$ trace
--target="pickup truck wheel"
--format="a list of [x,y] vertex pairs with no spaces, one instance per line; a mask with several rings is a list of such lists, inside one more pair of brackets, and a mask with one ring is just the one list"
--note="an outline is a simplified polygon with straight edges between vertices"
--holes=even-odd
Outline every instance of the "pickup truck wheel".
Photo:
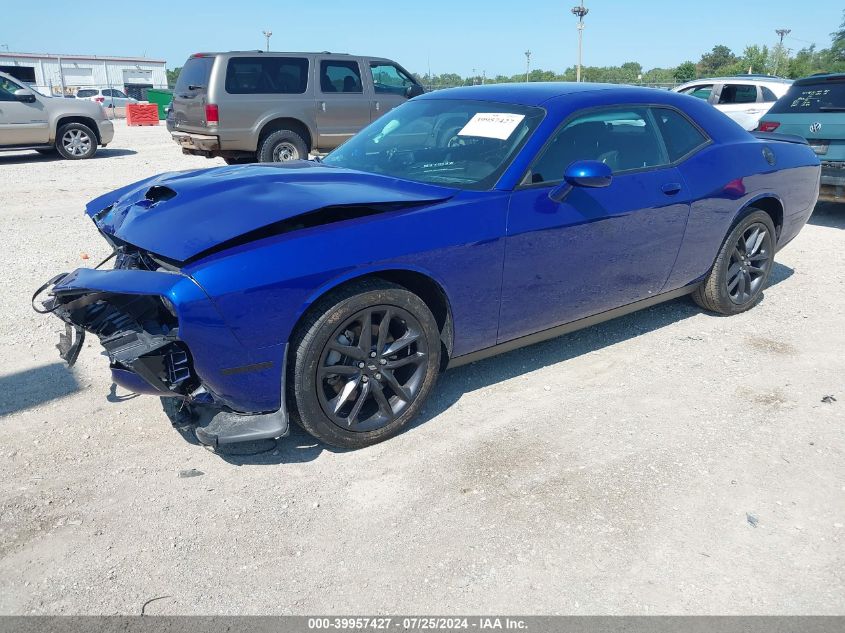
[[292,419],[312,435],[326,444],[342,448],[360,448],[385,440],[399,433],[421,409],[436,380],[439,371],[441,343],[435,317],[420,298],[403,287],[383,281],[368,280],[343,288],[320,301],[292,339],[288,370],[288,398]]
[[57,132],[55,145],[56,149],[63,158],[73,160],[85,159],[90,158],[96,153],[97,145],[96,135],[89,127],[80,123],[68,123],[60,127]]
[[259,162],[284,162],[292,160],[307,160],[308,156],[308,148],[305,142],[300,135],[293,131],[289,130],[278,130],[268,135],[262,142],[258,151],[258,158]]
[[762,210],[754,209],[737,224],[725,239],[714,264],[704,281],[692,295],[696,303],[707,310],[727,315],[741,313],[753,307],[760,299],[774,263],[775,241],[775,229],[770,216]]

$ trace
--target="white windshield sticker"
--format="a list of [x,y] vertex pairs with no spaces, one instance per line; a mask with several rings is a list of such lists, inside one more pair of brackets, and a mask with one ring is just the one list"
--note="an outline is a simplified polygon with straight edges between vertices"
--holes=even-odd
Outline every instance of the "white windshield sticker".
[[458,134],[460,136],[471,136],[496,139],[505,140],[510,136],[519,124],[525,117],[525,115],[505,113],[479,113],[474,115]]

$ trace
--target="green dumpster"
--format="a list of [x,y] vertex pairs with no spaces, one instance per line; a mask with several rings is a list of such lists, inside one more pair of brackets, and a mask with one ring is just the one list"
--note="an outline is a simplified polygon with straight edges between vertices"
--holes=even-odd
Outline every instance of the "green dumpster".
[[172,100],[173,91],[169,89],[155,89],[151,88],[146,90],[146,98],[149,103],[157,105],[158,109],[159,120],[163,120],[166,119],[166,110]]

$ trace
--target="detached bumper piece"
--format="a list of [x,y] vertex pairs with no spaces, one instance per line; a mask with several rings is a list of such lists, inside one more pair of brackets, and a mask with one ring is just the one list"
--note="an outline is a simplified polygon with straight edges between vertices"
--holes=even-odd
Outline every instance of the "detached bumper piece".
[[215,446],[282,437],[288,433],[288,423],[284,409],[273,413],[252,415],[235,413],[230,411],[204,408],[200,415],[200,419],[195,430],[196,437],[204,445]]

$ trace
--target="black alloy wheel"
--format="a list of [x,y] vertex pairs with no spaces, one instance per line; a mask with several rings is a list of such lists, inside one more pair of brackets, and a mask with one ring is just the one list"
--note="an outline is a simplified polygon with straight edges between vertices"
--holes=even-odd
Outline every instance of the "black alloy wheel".
[[732,229],[724,241],[709,273],[692,295],[694,300],[705,309],[726,315],[735,314],[748,310],[759,302],[773,267],[776,247],[776,231],[770,215],[759,209],[751,209]]
[[289,343],[287,377],[287,400],[292,419],[320,441],[342,448],[359,448],[382,441],[400,432],[421,409],[436,380],[439,371],[442,345],[438,324],[429,308],[421,298],[404,287],[379,279],[369,279],[352,283],[328,294],[315,303],[297,327]]
[[755,223],[745,229],[739,237],[730,256],[730,264],[726,273],[726,285],[729,296],[735,304],[742,305],[748,302],[761,288],[768,274],[772,257],[772,241],[767,227],[761,223]]
[[317,392],[323,412],[337,425],[354,432],[372,431],[383,428],[398,418],[413,402],[420,392],[428,364],[429,354],[420,322],[407,311],[396,306],[378,305],[360,311],[336,329],[323,350],[317,374]]

